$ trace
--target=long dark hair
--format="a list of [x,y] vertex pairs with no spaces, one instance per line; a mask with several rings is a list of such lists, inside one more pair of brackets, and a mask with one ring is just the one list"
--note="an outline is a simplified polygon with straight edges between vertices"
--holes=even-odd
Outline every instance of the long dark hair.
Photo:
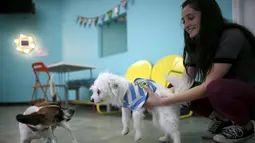
[[[231,22],[225,19],[222,14],[221,10],[219,6],[215,0],[187,0],[183,2],[182,7],[183,8],[188,5],[192,8],[196,10],[201,12],[200,30],[198,35],[197,35],[195,39],[190,38],[188,33],[184,30],[184,40],[185,44],[184,48],[183,57],[185,59],[187,55],[186,54],[190,55],[195,52],[197,53],[196,62],[196,68],[198,72],[200,80],[204,81],[207,75],[211,70],[213,62],[213,59],[219,46],[219,41],[222,33],[225,29],[230,28],[238,28],[243,31],[244,34],[248,39],[253,47],[255,48],[255,39],[251,32],[244,27],[240,25]],[[184,64],[185,68],[187,67],[184,60]]]

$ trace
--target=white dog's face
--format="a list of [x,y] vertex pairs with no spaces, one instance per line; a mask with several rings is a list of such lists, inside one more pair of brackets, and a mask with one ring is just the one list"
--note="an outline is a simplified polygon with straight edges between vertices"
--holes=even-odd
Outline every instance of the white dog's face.
[[94,102],[96,104],[101,103],[105,101],[107,101],[107,99],[108,99],[110,95],[108,94],[112,93],[110,91],[110,83],[109,78],[110,74],[106,75],[99,74],[99,76],[97,78],[94,82],[94,83],[90,88],[91,92],[92,90],[91,102]]
[[126,86],[125,87],[126,79],[122,77],[111,73],[105,72],[106,73],[101,73],[94,82],[94,83],[90,88],[91,92],[92,90],[91,102],[93,102],[96,104],[101,103],[107,101],[107,102],[109,101],[113,103],[119,103],[121,99],[120,96],[124,94],[125,94]]
[[101,87],[95,84],[92,86],[91,86],[90,90],[92,90],[92,94],[93,93],[91,97],[91,102],[94,102],[96,104],[101,103],[107,100],[106,97],[107,99],[107,93],[106,89],[100,88]]

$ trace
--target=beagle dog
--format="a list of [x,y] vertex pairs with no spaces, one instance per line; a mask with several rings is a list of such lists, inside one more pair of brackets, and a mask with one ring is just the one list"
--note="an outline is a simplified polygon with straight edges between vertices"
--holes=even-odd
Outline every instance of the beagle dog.
[[56,102],[56,98],[57,94],[54,83],[53,78],[52,76],[50,80],[50,85],[51,93],[53,101],[49,102],[44,99],[39,99],[32,102],[32,106],[28,107],[23,114],[20,114],[16,115],[16,119],[19,123],[20,137],[20,143],[31,143],[33,139],[44,139],[44,143],[56,143],[57,139],[54,134],[54,130],[58,127],[61,127],[67,130],[70,134],[72,138],[72,143],[77,143],[77,141],[73,134],[69,125],[68,121],[70,121],[73,116],[75,112],[75,110],[66,108],[63,107]]

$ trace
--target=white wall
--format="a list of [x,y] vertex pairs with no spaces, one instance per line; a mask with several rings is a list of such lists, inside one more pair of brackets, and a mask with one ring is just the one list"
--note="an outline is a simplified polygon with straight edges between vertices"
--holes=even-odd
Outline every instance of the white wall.
[[252,31],[255,36],[255,0],[232,0],[232,11],[233,21],[243,25],[245,26]]

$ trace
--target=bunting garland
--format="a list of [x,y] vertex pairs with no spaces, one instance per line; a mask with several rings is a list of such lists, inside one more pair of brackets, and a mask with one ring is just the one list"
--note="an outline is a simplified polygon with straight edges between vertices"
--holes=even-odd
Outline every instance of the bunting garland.
[[108,20],[111,20],[112,16],[112,10],[110,10],[107,12],[108,18]]
[[85,28],[87,24],[87,19],[84,19],[83,22]]
[[88,26],[91,27],[92,23],[92,18],[89,18],[88,21]]
[[120,5],[117,5],[114,9],[114,13],[118,16],[120,12]]
[[[84,27],[91,27],[92,23],[94,23],[94,26],[101,25],[105,20],[106,15],[107,17],[108,24],[109,22],[113,17],[114,16],[119,16],[120,14],[120,10],[121,6],[125,9],[123,10],[127,10],[128,6],[128,3],[133,4],[134,4],[134,0],[121,0],[121,3],[116,6],[110,10],[107,11],[106,14],[102,14],[101,16],[89,17],[78,16],[76,21],[81,25],[83,24]],[[120,21],[124,21],[126,20],[126,16],[120,16],[120,17],[113,20],[116,22]]]
[[104,14],[100,16],[101,21],[104,21],[105,17],[105,15]]
[[95,27],[97,25],[98,21],[98,17],[95,17],[94,19]]
[[82,17],[80,17],[80,26],[83,22],[84,18]]

